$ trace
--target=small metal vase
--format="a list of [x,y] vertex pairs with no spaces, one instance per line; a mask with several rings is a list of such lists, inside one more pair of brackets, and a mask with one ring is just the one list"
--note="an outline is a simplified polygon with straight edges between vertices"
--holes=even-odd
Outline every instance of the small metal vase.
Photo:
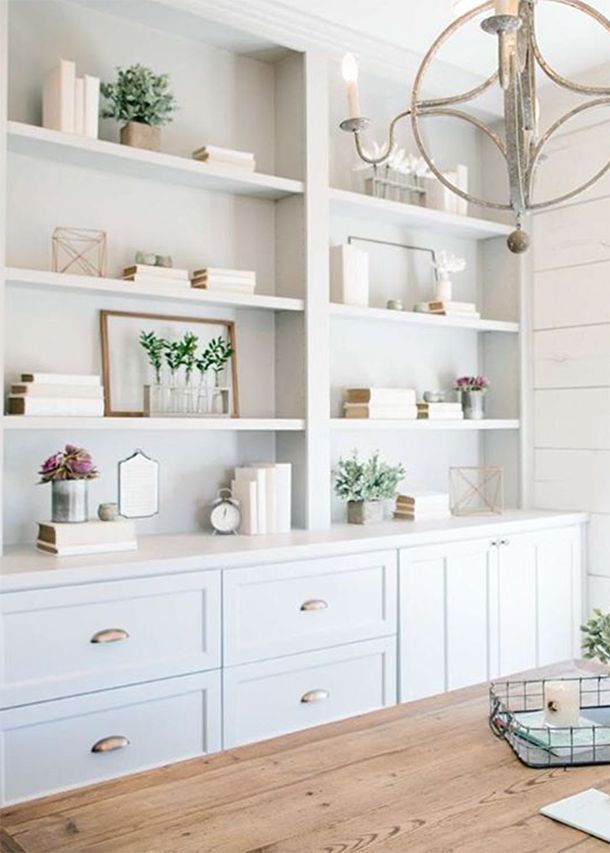
[[364,525],[383,522],[384,517],[384,505],[383,501],[348,501],[347,507],[348,511],[348,523]]
[[59,523],[82,523],[87,521],[89,516],[88,487],[90,483],[85,479],[77,480],[57,480],[52,482],[52,521]]
[[468,420],[479,420],[485,418],[485,391],[463,390],[461,393],[462,406],[464,414],[464,418]]

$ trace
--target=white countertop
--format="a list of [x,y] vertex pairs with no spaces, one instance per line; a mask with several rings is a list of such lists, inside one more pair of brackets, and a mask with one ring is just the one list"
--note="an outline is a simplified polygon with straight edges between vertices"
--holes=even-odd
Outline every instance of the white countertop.
[[0,592],[5,592],[164,574],[180,571],[224,569],[378,550],[392,549],[527,531],[536,529],[586,523],[588,516],[583,513],[558,513],[543,511],[509,510],[498,516],[452,518],[433,522],[387,521],[378,525],[364,526],[341,524],[321,532],[296,530],[291,533],[255,536],[214,536],[205,533],[197,534],[160,535],[140,537],[138,551],[59,558],[37,552],[33,547],[9,547],[0,561]]

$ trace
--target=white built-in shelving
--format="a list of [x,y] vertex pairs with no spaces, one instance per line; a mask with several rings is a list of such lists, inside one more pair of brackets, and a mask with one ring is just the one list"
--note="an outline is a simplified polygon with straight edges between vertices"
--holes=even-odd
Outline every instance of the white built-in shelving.
[[213,432],[297,432],[305,429],[305,421],[301,419],[277,418],[241,418],[149,417],[28,417],[5,415],[3,421],[5,429],[21,431],[58,430],[125,430],[133,432],[166,431]]
[[399,431],[433,432],[438,431],[483,431],[518,430],[520,425],[519,419],[499,419],[487,418],[480,420],[420,420],[336,418],[331,420],[331,429],[344,432]]
[[331,315],[341,318],[359,319],[366,322],[375,321],[411,325],[428,327],[438,329],[467,329],[477,332],[499,332],[515,334],[519,332],[519,324],[515,322],[482,319],[470,319],[465,317],[447,316],[439,316],[420,312],[391,310],[384,308],[373,308],[331,303],[330,308]]
[[137,282],[127,282],[121,279],[105,278],[27,269],[8,268],[5,272],[6,284],[10,287],[27,287],[37,289],[51,289],[99,294],[112,294],[137,299],[151,299],[187,303],[194,307],[210,305],[217,305],[235,308],[252,308],[277,311],[303,312],[304,304],[302,299],[264,295],[260,294],[248,295],[214,292],[193,288],[185,281],[184,286],[173,284],[164,284],[157,279]]

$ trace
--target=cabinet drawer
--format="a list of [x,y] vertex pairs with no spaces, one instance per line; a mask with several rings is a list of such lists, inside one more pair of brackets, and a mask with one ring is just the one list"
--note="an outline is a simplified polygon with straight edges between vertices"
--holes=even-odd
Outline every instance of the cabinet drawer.
[[225,748],[268,738],[374,710],[396,702],[395,643],[394,638],[385,638],[307,654],[226,669],[223,674],[224,741]]
[[225,665],[232,665],[324,648],[336,645],[390,635],[396,632],[396,552],[388,551],[335,558],[295,562],[273,566],[225,571],[224,580],[224,639]]
[[69,699],[59,700],[0,712],[0,787],[0,795],[4,804],[37,797],[52,792],[84,785],[218,750],[221,744],[220,675],[217,671],[178,678]]
[[189,574],[85,585],[32,592],[10,593],[0,596],[0,707],[22,704],[142,681],[220,667],[220,576],[218,572],[199,572]]

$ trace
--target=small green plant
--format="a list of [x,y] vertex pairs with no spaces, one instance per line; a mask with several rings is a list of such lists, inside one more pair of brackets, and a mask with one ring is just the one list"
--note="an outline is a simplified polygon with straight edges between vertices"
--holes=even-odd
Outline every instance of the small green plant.
[[137,122],[148,125],[165,125],[172,121],[172,116],[178,106],[173,94],[169,89],[169,78],[167,74],[156,75],[150,68],[137,64],[125,69],[117,66],[117,79],[115,83],[101,83],[100,92],[108,102],[101,112],[102,118],[113,118],[120,122]]
[[161,384],[161,373],[163,361],[163,356],[167,343],[164,339],[156,336],[154,332],[147,332],[141,331],[139,340],[148,357],[149,362],[155,372],[156,383]]
[[391,466],[380,460],[378,451],[372,454],[370,458],[364,462],[360,461],[357,450],[353,450],[351,456],[346,459],[340,459],[334,472],[335,478],[335,494],[341,499],[347,501],[376,501],[393,498],[396,494],[398,484],[405,475],[405,470],[402,464]]
[[182,340],[178,342],[180,366],[185,367],[186,382],[189,383],[191,378],[192,373],[196,365],[197,357],[196,355],[199,342],[198,338],[193,332],[186,332]]
[[213,338],[204,352],[202,357],[208,365],[208,369],[212,369],[215,375],[215,383],[218,384],[220,374],[234,353],[234,350],[230,343],[220,336],[217,338]]
[[602,664],[606,664],[610,663],[610,614],[604,614],[601,610],[596,608],[591,617],[580,629],[583,635],[582,646],[583,656],[588,659],[598,659]]

